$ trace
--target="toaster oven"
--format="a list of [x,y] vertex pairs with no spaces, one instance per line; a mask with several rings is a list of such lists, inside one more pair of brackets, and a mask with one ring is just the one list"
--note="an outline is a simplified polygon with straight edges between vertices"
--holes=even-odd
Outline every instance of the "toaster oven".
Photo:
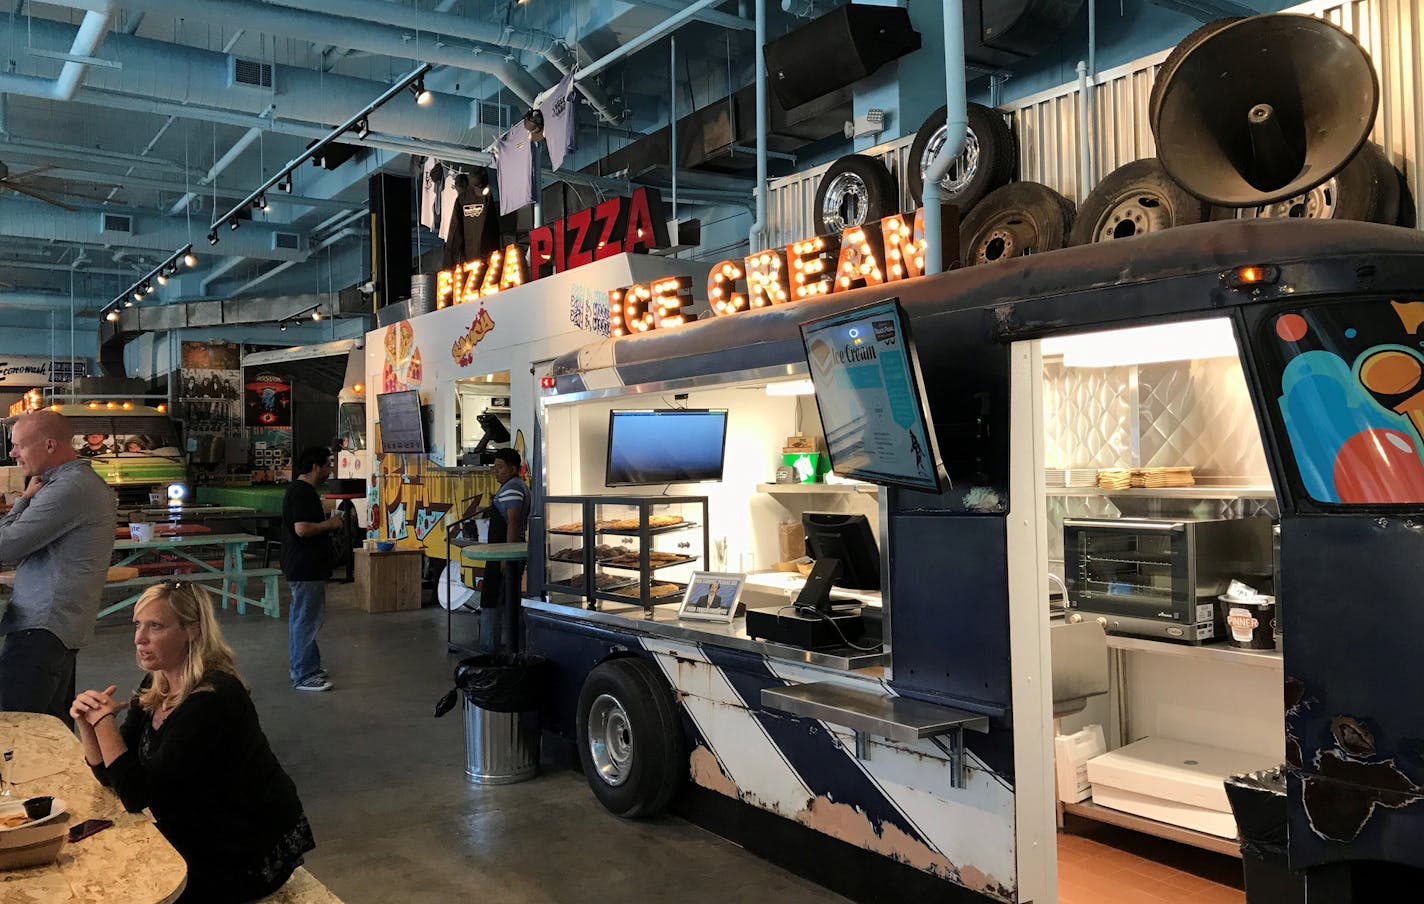
[[1265,592],[1273,592],[1272,520],[1267,517],[1237,519],[1069,519],[1064,522],[1065,575],[1072,621],[1096,618],[1109,633],[1196,644],[1224,638],[1224,626],[1216,601],[1232,579],[1239,579]]

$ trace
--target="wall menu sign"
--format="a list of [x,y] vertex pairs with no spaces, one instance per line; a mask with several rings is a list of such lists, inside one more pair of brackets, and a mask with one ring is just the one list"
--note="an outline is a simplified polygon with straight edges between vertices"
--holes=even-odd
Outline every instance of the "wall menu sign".
[[437,272],[436,293],[437,309],[453,304],[470,303],[524,283],[620,254],[642,252],[669,246],[666,217],[659,192],[652,188],[638,187],[628,196],[614,197],[546,225],[537,227],[530,232],[527,265],[523,248],[514,243],[491,253],[488,259],[471,261]]
[[801,331],[833,470],[842,476],[936,492],[942,491],[940,457],[922,393],[919,368],[903,311],[895,298],[804,323]]

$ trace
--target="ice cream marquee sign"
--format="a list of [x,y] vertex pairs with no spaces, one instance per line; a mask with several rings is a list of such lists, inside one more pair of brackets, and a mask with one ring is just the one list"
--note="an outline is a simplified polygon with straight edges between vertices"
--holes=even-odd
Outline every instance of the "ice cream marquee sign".
[[[717,315],[727,315],[865,286],[877,285],[924,275],[925,249],[923,208],[912,215],[893,215],[872,223],[845,229],[840,236],[820,236],[790,244],[784,249],[768,249],[737,260],[723,260],[712,267],[708,279],[708,302]],[[675,277],[644,286],[633,286],[610,293],[610,334],[614,337],[678,326],[688,322],[683,310],[690,298],[687,278]]]
[[477,301],[529,281],[621,254],[668,247],[667,225],[660,194],[655,190],[640,186],[629,197],[617,196],[530,231],[527,266],[523,249],[514,243],[491,253],[488,259],[470,261],[437,273],[436,307]]

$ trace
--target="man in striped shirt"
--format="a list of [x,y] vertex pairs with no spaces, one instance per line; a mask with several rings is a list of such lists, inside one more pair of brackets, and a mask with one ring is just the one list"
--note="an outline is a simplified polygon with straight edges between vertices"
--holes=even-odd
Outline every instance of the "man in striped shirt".
[[[480,643],[482,651],[517,650],[518,598],[523,566],[519,561],[486,564],[482,596]],[[521,457],[518,451],[505,447],[494,452],[493,474],[500,486],[492,498],[488,538],[490,543],[525,542],[530,489],[519,476]]]

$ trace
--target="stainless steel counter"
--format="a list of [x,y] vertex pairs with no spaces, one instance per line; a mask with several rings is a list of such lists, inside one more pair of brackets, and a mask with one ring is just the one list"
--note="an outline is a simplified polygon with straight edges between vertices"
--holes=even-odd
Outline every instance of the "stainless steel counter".
[[631,632],[701,644],[710,644],[764,656],[777,660],[801,663],[844,671],[888,665],[888,656],[882,652],[863,653],[847,650],[828,652],[809,650],[753,639],[746,634],[744,617],[735,618],[731,623],[678,619],[676,608],[671,606],[656,607],[651,618],[646,617],[642,608],[605,603],[602,610],[592,610],[539,600],[523,599],[523,608],[548,614],[570,621],[601,625]]

